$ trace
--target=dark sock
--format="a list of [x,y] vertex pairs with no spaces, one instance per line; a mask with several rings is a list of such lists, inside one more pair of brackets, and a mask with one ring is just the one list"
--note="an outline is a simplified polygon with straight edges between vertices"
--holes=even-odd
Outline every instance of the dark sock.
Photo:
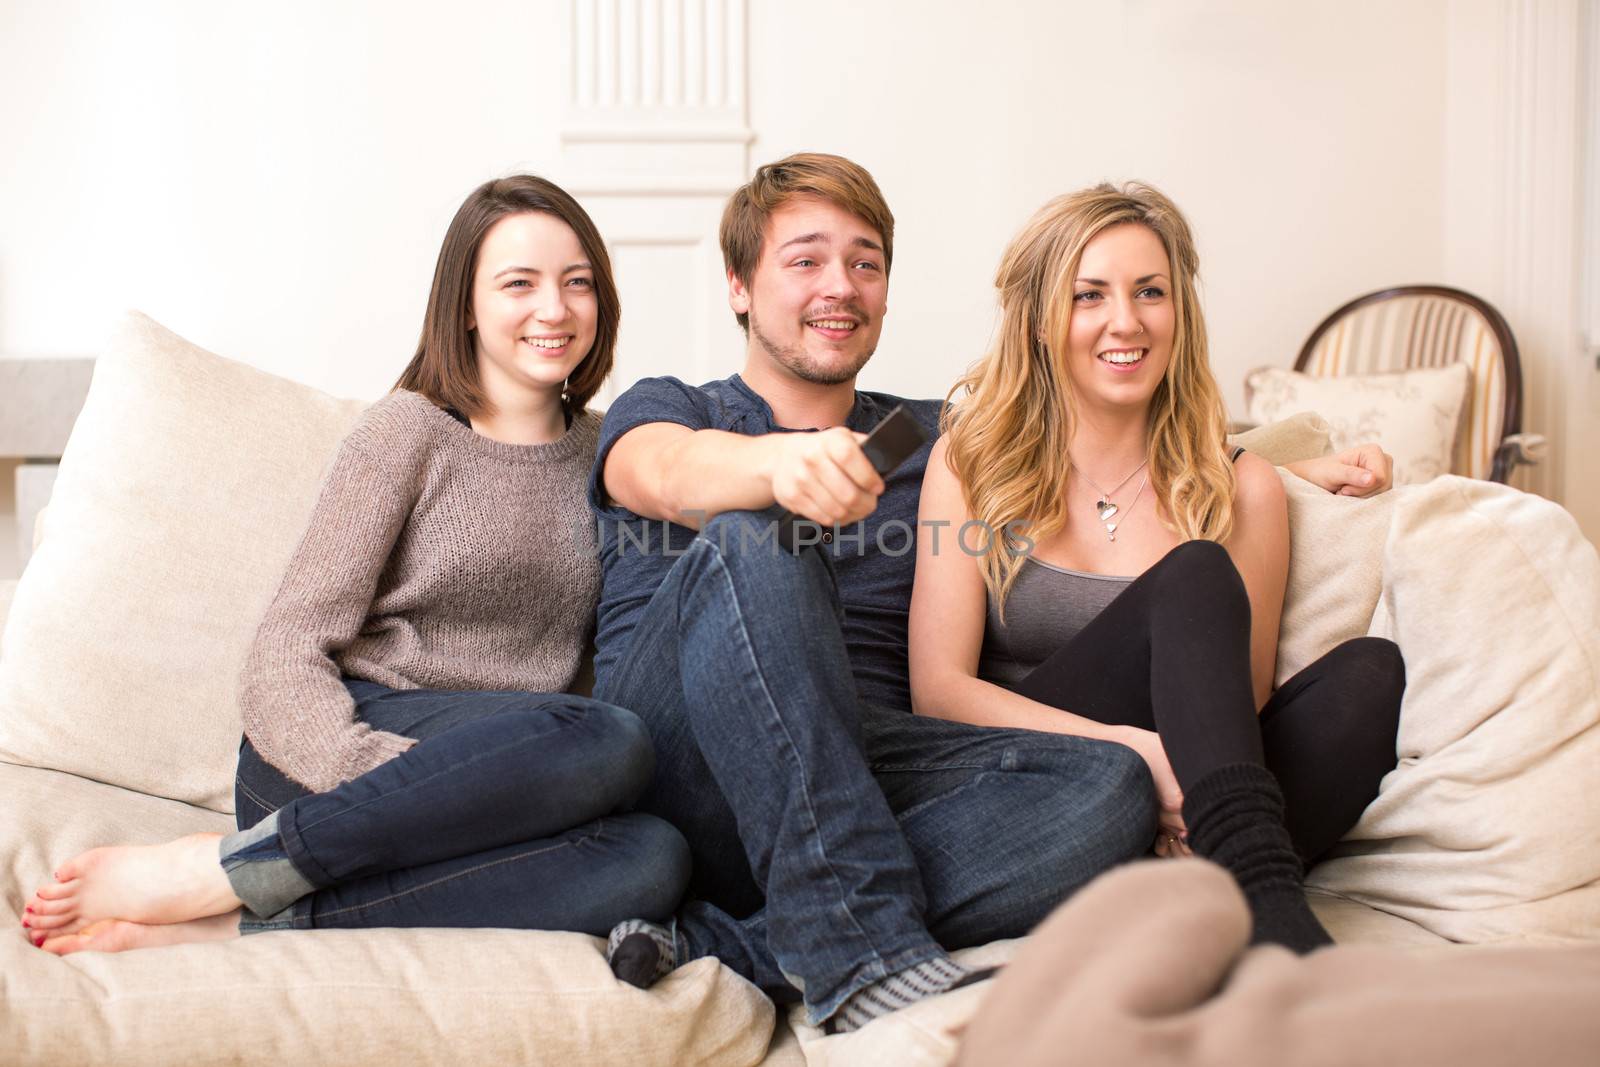
[[974,984],[993,976],[998,968],[969,969],[958,964],[946,956],[941,956],[887,976],[858,990],[848,998],[824,1026],[829,1034],[853,1031],[882,1016],[909,1006],[923,999]]
[[1190,848],[1227,869],[1235,878],[1250,905],[1253,918],[1252,944],[1275,943],[1302,954],[1333,942],[1311,911],[1304,895],[1300,862],[1284,823],[1282,793],[1272,773],[1258,764],[1243,763],[1224,766],[1210,772],[1186,790],[1183,808]]
[[675,968],[677,963],[673,933],[670,927],[640,919],[621,922],[612,930],[608,939],[606,957],[614,976],[639,989],[647,989]]

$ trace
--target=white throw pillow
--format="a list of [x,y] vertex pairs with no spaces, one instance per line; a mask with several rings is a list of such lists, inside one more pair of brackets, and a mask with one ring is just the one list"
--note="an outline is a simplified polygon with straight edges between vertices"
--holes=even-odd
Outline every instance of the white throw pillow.
[[1262,368],[1251,372],[1246,378],[1248,418],[1264,423],[1280,420],[1296,412],[1314,411],[1328,421],[1334,452],[1364,443],[1379,442],[1394,458],[1394,484],[1416,484],[1450,472],[1462,407],[1470,380],[1470,368],[1460,363],[1444,367],[1383,374],[1317,377],[1278,368]]
[[1367,633],[1381,590],[1381,556],[1393,499],[1391,492],[1364,499],[1335,495],[1286,471],[1281,465],[1326,455],[1330,449],[1329,424],[1314,413],[1302,413],[1232,436],[1230,440],[1276,465],[1287,496],[1291,546],[1274,681],[1277,687],[1337,645]]
[[227,813],[233,809],[232,782],[241,730],[235,697],[240,664],[314,504],[324,467],[364,407],[215,356],[179,338],[143,315],[129,314],[97,362],[89,395],[66,448],[38,547],[15,591],[0,651],[0,760],[62,771]]
[[1397,641],[1405,657],[1408,680],[1398,738],[1399,766],[1384,778],[1380,794],[1332,858],[1311,871],[1307,883],[1406,918],[1442,936],[1461,942],[1594,940],[1600,937],[1600,558],[1569,514],[1553,503],[1502,485],[1452,476],[1394,492],[1393,519],[1385,548],[1383,592],[1371,632]]
[[1332,494],[1280,468],[1289,510],[1290,556],[1274,681],[1277,687],[1337,645],[1367,633],[1379,600],[1382,584],[1382,552],[1396,495],[1393,490],[1366,499]]

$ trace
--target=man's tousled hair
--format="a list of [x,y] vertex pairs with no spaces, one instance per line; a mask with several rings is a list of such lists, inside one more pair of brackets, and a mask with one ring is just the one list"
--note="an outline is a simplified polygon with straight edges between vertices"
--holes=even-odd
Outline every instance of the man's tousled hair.
[[[799,153],[758,168],[753,178],[728,199],[718,232],[726,270],[748,286],[761,256],[764,229],[772,214],[794,197],[813,196],[854,214],[875,229],[883,241],[885,275],[892,264],[894,218],[876,182],[862,166],[840,156],[821,153]],[[735,313],[740,326],[748,332],[748,314]]]

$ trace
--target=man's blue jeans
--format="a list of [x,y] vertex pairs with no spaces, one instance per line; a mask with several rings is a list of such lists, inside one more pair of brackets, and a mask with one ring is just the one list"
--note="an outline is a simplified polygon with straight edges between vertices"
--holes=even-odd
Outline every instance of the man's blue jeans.
[[280,773],[244,742],[236,782],[237,823],[243,831],[276,811],[278,831],[244,854],[257,862],[288,861],[314,890],[274,917],[246,915],[240,930],[345,927],[496,927],[579,931],[604,937],[623,918],[670,916],[688,881],[689,854],[680,833],[657,817],[628,810],[648,783],[654,762],[646,731],[634,714],[585,697],[562,694],[393,690],[369,682],[346,679],[361,721],[420,741],[410,751],[327,793],[314,794]]
[[595,695],[635,710],[651,730],[658,770],[638,807],[672,821],[688,837],[696,868],[675,927],[680,960],[714,955],[781,1002],[802,993],[813,1021],[825,1019],[865,984],[954,948],[1023,934],[1094,874],[1147,851],[1156,830],[1156,804],[1148,770],[1131,748],[1074,737],[958,724],[861,705],[841,632],[842,611],[830,562],[818,551],[792,556],[758,539],[770,517],[737,511],[713,518],[657,589],[622,656],[602,662]]

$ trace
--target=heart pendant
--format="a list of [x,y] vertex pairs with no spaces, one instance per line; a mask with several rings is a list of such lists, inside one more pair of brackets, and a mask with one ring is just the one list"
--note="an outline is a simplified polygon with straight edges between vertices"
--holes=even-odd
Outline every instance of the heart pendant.
[[1115,541],[1115,531],[1118,524],[1109,522],[1105,524],[1108,534],[1108,540]]
[[1106,522],[1118,513],[1120,507],[1103,499],[1096,503],[1100,521]]

